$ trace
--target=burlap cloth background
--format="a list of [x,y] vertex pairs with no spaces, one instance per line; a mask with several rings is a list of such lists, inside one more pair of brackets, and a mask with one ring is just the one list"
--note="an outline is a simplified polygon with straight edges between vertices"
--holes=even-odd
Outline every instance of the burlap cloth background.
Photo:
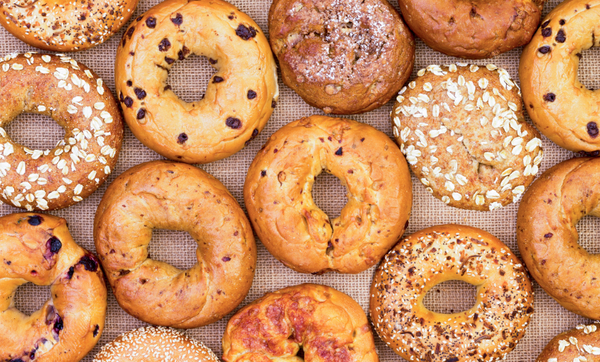
[[[457,223],[479,227],[497,236],[517,254],[515,231],[517,204],[492,212],[465,211],[449,207],[431,196],[413,176],[414,201],[408,234],[436,224]],[[258,263],[253,286],[242,306],[271,291],[305,282],[319,283],[331,286],[352,296],[364,309],[368,311],[368,296],[374,268],[357,275],[328,274],[321,276],[303,275],[286,268],[270,255],[258,241]],[[254,156],[270,135],[285,124],[302,117],[322,112],[307,105],[290,89],[280,83],[280,101],[264,131],[242,151],[224,160],[200,167],[221,180],[243,207],[242,189],[247,169]],[[107,185],[126,169],[145,161],[162,158],[144,146],[126,129],[122,153],[114,173],[104,185],[88,199],[72,207],[51,213],[68,219],[71,234],[79,244],[90,250],[95,251],[92,231],[94,214]],[[507,356],[507,361],[534,361],[546,343],[556,334],[586,320],[565,310],[535,284],[535,312],[525,337],[514,351]],[[59,126],[48,118],[32,115],[22,115],[8,127],[8,131],[15,140],[36,149],[52,148],[64,134]],[[186,233],[162,230],[154,232],[150,256],[186,269],[195,263],[195,243]],[[199,57],[193,57],[183,62],[178,62],[171,73],[169,83],[180,97],[188,101],[199,99],[212,72],[208,62]],[[474,302],[475,288],[459,282],[448,282],[435,288],[427,297],[428,306],[435,311],[448,313],[468,309]],[[95,70],[114,92],[113,66],[117,44],[121,37],[122,31],[104,44],[90,50],[72,54],[74,58]],[[109,289],[106,327],[98,346],[82,361],[90,361],[100,347],[124,332],[145,324],[130,316],[119,307]],[[337,216],[346,201],[345,190],[334,176],[324,174],[317,179],[314,192],[315,201],[329,216]],[[30,313],[38,309],[49,296],[49,289],[28,284],[17,290],[16,303],[21,312]],[[200,340],[221,356],[221,337],[231,315],[209,326],[186,331],[188,335]],[[593,49],[585,52],[579,77],[588,88],[600,89],[600,52]],[[232,0],[233,4],[253,18],[266,33],[267,17],[270,0]],[[600,223],[596,218],[586,217],[578,226],[582,245],[593,254],[600,249],[598,229]],[[370,124],[390,135],[392,130],[389,117],[392,106],[391,102],[377,110],[351,118]],[[418,40],[415,71],[431,64],[446,64],[458,60],[433,51]],[[560,148],[544,138],[545,156],[541,166],[541,171],[575,155]],[[15,38],[0,27],[0,54],[35,50]],[[493,59],[494,63],[507,69],[513,78],[518,79],[518,67],[521,50],[517,49]],[[399,357],[376,337],[378,351],[381,361],[401,361]],[[141,0],[133,18],[146,11],[161,0]],[[1,215],[21,211],[3,204],[0,208]],[[561,1],[553,0],[545,5],[545,15]],[[477,64],[486,64],[490,61],[473,61]],[[391,1],[397,7],[396,0]]]

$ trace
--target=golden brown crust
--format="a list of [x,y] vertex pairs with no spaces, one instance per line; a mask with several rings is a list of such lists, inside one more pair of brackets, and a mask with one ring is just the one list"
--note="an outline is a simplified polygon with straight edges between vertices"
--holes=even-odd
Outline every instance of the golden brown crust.
[[[249,17],[230,4],[220,0],[195,1],[181,0],[167,0],[152,8],[134,22],[125,33],[118,49],[115,67],[116,86],[127,123],[137,138],[148,147],[170,159],[191,163],[206,163],[227,157],[240,150],[263,129],[275,106],[279,96],[275,61],[266,38],[256,23]],[[204,99],[189,104],[179,99],[166,83],[169,71],[175,61],[184,59],[191,54],[195,54],[208,57],[217,71],[208,85]]]
[[[123,137],[123,124],[118,106],[110,90],[96,74],[83,65],[68,57],[27,53],[22,55],[12,54],[0,59],[0,111],[0,200],[11,205],[29,210],[52,210],[70,206],[86,198],[104,182],[116,164]],[[24,112],[42,114],[53,118],[65,131],[65,138],[52,150],[32,150],[12,141],[4,129],[15,117]]]
[[[378,362],[372,333],[366,316],[363,310],[352,298],[330,287],[312,284],[302,284],[270,293],[238,311],[229,321],[222,341],[223,347],[223,361],[228,362],[266,362],[277,360],[327,362]],[[294,357],[300,354],[304,357]]]
[[93,362],[164,362],[168,361],[195,362],[220,362],[210,349],[200,342],[190,338],[180,332],[170,328],[149,326],[136,329],[128,332],[121,335],[111,342],[102,347],[102,349],[94,358]]
[[122,27],[129,19],[137,6],[138,0],[11,0],[0,0],[0,24],[19,39],[35,47],[47,50],[63,52],[84,50],[103,43]]
[[577,243],[579,237],[575,226],[584,215],[600,216],[598,196],[598,185],[600,181],[600,158],[575,158],[561,163],[548,170],[529,188],[519,207],[517,226],[517,240],[521,254],[531,274],[543,289],[567,309],[575,313],[594,319],[600,319],[599,299],[600,295],[600,255],[590,254]]
[[554,337],[546,346],[535,362],[600,362],[600,331],[598,322],[595,323],[587,325],[579,325],[575,328],[561,333]]
[[[457,225],[441,225],[422,230],[404,239],[386,255],[376,272],[371,289],[370,314],[378,335],[398,354],[409,361],[456,362],[500,360],[515,347],[524,334],[533,310],[533,292],[526,270],[506,245],[489,233],[472,227]],[[424,297],[434,286],[449,280],[460,280],[477,286],[477,296],[475,304],[471,309],[460,313],[442,314],[430,311],[423,304]]]
[[[2,259],[0,269],[0,360],[8,361],[65,362],[79,362],[97,343],[104,328],[107,293],[102,273],[98,263],[93,255],[76,244],[69,233],[66,224],[66,220],[49,215],[25,214],[21,213],[0,217],[0,255]],[[28,316],[16,309],[13,303],[14,294],[17,288],[27,282],[51,286],[51,299],[46,302],[41,309]]]
[[[108,188],[99,206],[94,223],[94,238],[97,251],[116,298],[123,309],[134,316],[148,323],[184,328],[193,328],[214,322],[233,310],[245,297],[252,283],[256,260],[256,248],[250,224],[236,201],[219,181],[200,169],[190,165],[165,161],[154,161],[135,166],[118,177]],[[168,264],[147,258],[153,228],[187,231],[198,243],[198,263],[188,270],[180,270]]]
[[[244,198],[248,213],[260,240],[275,257],[294,270],[306,273],[321,273],[329,271],[344,273],[358,273],[376,264],[389,248],[400,238],[407,226],[412,203],[412,192],[410,176],[406,162],[397,146],[383,133],[368,125],[351,120],[321,116],[312,116],[288,124],[273,134],[251,164],[244,186]],[[314,180],[324,170],[336,176],[348,189],[348,202],[338,218],[332,220],[315,205],[311,192]]]
[[325,113],[352,114],[370,111],[388,102],[407,80],[412,70],[415,56],[415,45],[413,37],[395,9],[385,0],[274,0],[269,12],[269,28],[271,45],[281,67],[283,81],[311,105],[323,109]]
[[420,76],[401,91],[392,114],[393,133],[414,173],[435,197],[454,207],[484,211],[493,210],[518,200],[537,173],[542,157],[541,141],[537,130],[525,121],[519,89],[511,79],[507,71],[490,64],[485,67],[462,65],[444,66],[433,65],[416,73]]
[[478,0],[474,1],[458,0],[437,1],[433,0],[398,0],[404,18],[410,27],[427,45],[436,50],[449,55],[465,58],[475,59],[490,58],[517,47],[527,44],[537,28],[540,21],[543,4],[546,0],[518,0],[500,1]]
[[600,150],[600,142],[598,121],[600,114],[600,93],[586,88],[578,79],[578,70],[581,53],[591,47],[600,45],[600,23],[597,19],[600,15],[600,0],[569,0],[563,2],[552,11],[544,20],[541,27],[534,36],[530,44],[524,49],[521,59],[519,71],[526,108],[533,122],[542,133],[561,147],[577,152],[582,151],[591,152]]

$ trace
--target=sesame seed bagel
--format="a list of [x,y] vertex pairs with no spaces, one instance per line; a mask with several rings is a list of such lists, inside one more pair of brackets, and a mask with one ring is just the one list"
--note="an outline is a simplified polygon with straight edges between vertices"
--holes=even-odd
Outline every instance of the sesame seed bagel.
[[122,27],[129,20],[139,0],[0,0],[0,24],[16,37],[32,46],[47,50],[62,52],[84,50],[103,43]]
[[597,322],[587,325],[579,325],[575,328],[559,334],[550,341],[536,360],[536,362],[595,362],[600,361],[600,334],[599,323]]
[[354,114],[370,111],[387,103],[406,81],[412,72],[415,56],[415,43],[412,34],[392,5],[383,0],[274,0],[269,11],[269,22],[270,42],[281,68],[283,81],[311,105],[322,109],[325,113],[342,114]]
[[485,67],[474,65],[458,64],[446,66],[432,65],[418,72],[418,77],[399,93],[392,115],[393,133],[413,172],[430,193],[450,206],[471,210],[490,211],[517,201],[537,174],[542,157],[541,141],[537,130],[525,121],[519,89],[506,71],[490,64]]
[[[81,201],[92,193],[104,182],[115,166],[123,137],[123,124],[118,106],[108,88],[98,76],[85,66],[68,57],[27,53],[22,55],[12,54],[0,59],[0,163],[0,200],[11,205],[29,210],[53,210],[67,207]],[[51,117],[65,130],[65,136],[53,149],[33,150],[14,142],[3,128],[21,113],[35,113]]]
[[529,42],[540,21],[544,0],[508,0],[500,1],[478,0],[450,0],[441,2],[434,0],[399,0],[399,5],[403,16],[410,28],[430,47],[445,54],[458,57],[474,59],[491,58],[517,47],[523,46]]
[[[256,247],[251,227],[242,209],[221,183],[207,173],[191,165],[166,161],[155,161],[141,164],[126,171],[109,186],[97,210],[94,225],[94,236],[96,249],[118,303],[128,313],[147,323],[180,328],[195,328],[217,321],[230,312],[244,299],[252,283],[256,261]],[[199,244],[196,253],[198,262],[188,270],[180,270],[166,263],[148,258],[148,246],[151,240],[153,229],[183,230],[189,233]]]
[[223,361],[228,362],[261,362],[282,361],[333,362],[375,362],[379,361],[369,323],[363,310],[353,299],[345,294],[327,286],[312,284],[303,284],[298,286],[288,287],[268,294],[238,311],[229,321],[223,337]]
[[582,52],[600,44],[600,0],[566,0],[555,8],[544,20],[541,27],[534,36],[532,40],[522,53],[519,71],[526,108],[533,122],[544,135],[561,147],[577,152],[581,151],[592,152],[600,150],[599,124],[600,110],[600,91],[587,89],[578,79],[578,69]]
[[[189,163],[207,163],[227,157],[239,151],[262,130],[272,113],[279,96],[275,62],[267,39],[253,20],[229,3],[219,0],[196,1],[180,0],[166,0],[151,9],[135,21],[125,33],[118,49],[115,67],[116,86],[126,121],[137,138],[148,147],[168,158]],[[181,101],[166,83],[169,71],[177,60],[181,61],[193,54],[207,57],[216,71],[208,85],[203,99],[192,103]]]
[[147,326],[130,331],[121,335],[111,342],[102,347],[101,351],[95,356],[93,362],[189,362],[193,361],[198,362],[219,362],[219,360],[210,349],[200,342],[190,338],[178,331],[170,328]]
[[[21,213],[8,215],[0,218],[0,259],[0,333],[0,360],[15,362],[76,362],[81,360],[97,343],[104,328],[107,300],[107,293],[102,272],[96,259],[92,254],[77,245],[69,233],[66,220],[54,216]],[[18,287],[29,282],[41,286],[50,286],[51,298],[37,311],[30,315],[25,315],[14,306],[14,296]]]
[[[472,227],[457,225],[441,225],[422,230],[402,240],[388,253],[376,271],[371,289],[370,312],[375,329],[384,342],[405,360],[438,362],[495,361],[501,359],[512,350],[523,336],[533,310],[533,292],[526,270],[506,245],[489,233]],[[423,304],[424,296],[435,286],[448,280],[458,280],[477,286],[477,294],[475,305],[467,311],[451,314],[441,314],[430,311]]]
[[[259,238],[273,256],[295,271],[306,273],[323,273],[329,271],[344,273],[359,273],[376,264],[389,248],[397,242],[408,225],[412,202],[412,189],[408,167],[399,149],[385,134],[370,126],[352,120],[319,116],[311,116],[288,124],[273,134],[254,160],[248,171],[244,187],[244,199],[250,219]],[[337,218],[331,219],[314,202],[311,192],[316,177],[324,171],[333,174],[348,188],[348,201]]]
[[575,158],[561,163],[546,171],[530,188],[525,195],[519,207],[517,219],[517,240],[521,254],[531,274],[544,290],[565,308],[573,312],[592,319],[600,319],[600,286],[597,281],[600,277],[600,256],[589,253],[578,244],[579,236],[575,225],[586,215],[600,217],[598,184],[600,180],[600,158]]

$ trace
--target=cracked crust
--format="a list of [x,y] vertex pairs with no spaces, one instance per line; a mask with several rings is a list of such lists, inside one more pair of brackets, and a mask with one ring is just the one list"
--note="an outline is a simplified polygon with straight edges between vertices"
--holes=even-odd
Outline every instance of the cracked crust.
[[321,109],[326,113],[341,114],[352,114],[366,112],[387,103],[408,79],[413,68],[415,48],[413,37],[395,9],[386,0],[274,0],[269,12],[269,26],[271,46],[280,63],[284,83],[293,89],[309,104]]
[[[383,133],[368,125],[351,120],[321,116],[312,116],[288,124],[273,134],[251,164],[244,186],[244,198],[250,219],[260,240],[275,257],[294,270],[305,273],[323,273],[329,271],[344,273],[359,273],[376,264],[389,248],[398,241],[407,226],[412,203],[411,180],[406,162],[397,146]],[[314,202],[311,193],[315,179],[323,170],[337,177],[348,190],[348,201],[338,218],[330,219]]]
[[597,321],[595,323],[587,325],[580,325],[568,331],[563,332],[554,337],[546,346],[535,362],[596,362],[600,361],[600,325]]
[[393,133],[414,173],[434,196],[451,206],[471,210],[490,211],[517,201],[536,175],[543,155],[539,132],[525,121],[519,89],[506,71],[490,64],[486,67],[462,64],[446,66],[433,65],[419,71],[417,78],[401,91],[392,114]]
[[532,185],[523,198],[518,212],[517,239],[521,254],[531,274],[544,290],[565,308],[573,312],[592,319],[600,319],[600,259],[598,255],[590,254],[578,244],[578,236],[576,225],[585,215],[600,216],[598,185],[600,181],[600,158],[575,158],[561,163],[548,170]]
[[452,56],[473,59],[491,58],[517,47],[527,44],[537,28],[540,21],[544,0],[516,0],[500,1],[478,0],[448,0],[444,1],[422,0],[398,0],[404,18],[410,28],[429,46],[433,49]]

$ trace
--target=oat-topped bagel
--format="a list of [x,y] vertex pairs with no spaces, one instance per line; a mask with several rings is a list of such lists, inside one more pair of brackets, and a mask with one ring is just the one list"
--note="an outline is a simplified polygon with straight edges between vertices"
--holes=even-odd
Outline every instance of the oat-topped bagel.
[[428,0],[398,0],[404,18],[411,29],[430,47],[448,55],[472,59],[491,58],[517,47],[527,44],[536,30],[540,21],[544,0],[507,0],[501,1],[479,0],[448,0],[444,1]]
[[388,102],[407,80],[412,70],[415,56],[415,45],[413,37],[396,10],[385,0],[274,0],[269,11],[270,42],[281,68],[284,83],[294,90],[310,105],[320,108],[326,113],[343,114],[362,113],[379,107]]
[[575,328],[557,335],[548,343],[535,362],[595,362],[600,361],[600,334],[599,323],[597,322],[587,325],[579,325]]
[[546,171],[530,188],[525,195],[519,207],[517,223],[517,239],[522,256],[531,274],[544,290],[568,310],[592,319],[600,319],[600,286],[597,281],[600,277],[600,257],[596,254],[590,254],[578,244],[579,236],[575,225],[586,215],[600,216],[600,191],[598,187],[600,180],[600,158],[575,158],[561,163]]
[[[457,225],[441,225],[422,230],[402,240],[388,253],[376,271],[371,289],[370,314],[377,333],[400,356],[410,361],[448,362],[498,361],[515,348],[517,343],[523,336],[533,311],[533,291],[526,270],[506,245],[489,233],[472,227]],[[477,295],[475,305],[467,311],[451,314],[434,313],[423,305],[424,296],[435,286],[448,280],[459,280],[477,286]]]
[[578,80],[578,69],[582,52],[600,44],[600,0],[566,0],[555,8],[545,19],[529,45],[524,49],[521,59],[519,71],[526,109],[534,123],[543,134],[561,147],[577,152],[582,151],[591,152],[600,150],[599,124],[600,112],[600,90],[589,90]]
[[[227,157],[241,149],[262,130],[270,116],[279,96],[275,62],[266,37],[252,19],[227,2],[220,0],[192,1],[184,0],[166,0],[151,9],[133,23],[125,33],[118,49],[115,67],[116,87],[126,120],[131,130],[140,141],[153,150],[170,159],[191,163],[206,163]],[[185,102],[178,98],[166,83],[169,71],[176,61],[183,60],[191,54],[208,57],[211,64],[217,71],[208,85],[203,99],[192,103]]]
[[223,339],[223,361],[228,362],[259,362],[282,361],[332,362],[375,362],[379,361],[369,323],[363,310],[354,300],[345,294],[327,286],[311,284],[302,284],[269,293],[237,312],[229,321]]
[[392,114],[393,133],[414,173],[434,196],[449,205],[460,208],[484,211],[493,210],[518,200],[537,173],[542,157],[541,141],[535,128],[525,122],[519,90],[506,71],[491,64],[485,67],[463,65],[433,66],[418,71],[418,78],[401,91]]
[[[0,360],[15,362],[78,362],[97,344],[104,329],[107,293],[102,273],[94,256],[76,244],[69,233],[66,220],[49,215],[27,214],[21,213],[0,217],[0,321]],[[42,286],[50,286],[51,298],[37,311],[27,316],[15,308],[13,298],[18,287],[29,282]]]
[[31,45],[42,49],[62,52],[84,50],[103,43],[123,26],[128,21],[137,5],[139,0],[0,0],[0,24],[16,37]]
[[[250,224],[240,206],[219,181],[203,171],[191,165],[166,161],[154,161],[135,166],[122,174],[109,186],[98,208],[94,224],[94,238],[98,254],[118,302],[124,310],[147,323],[182,328],[193,328],[214,322],[233,310],[245,297],[252,283],[256,260],[256,248]],[[199,243],[196,253],[198,262],[188,270],[180,270],[166,263],[148,258],[148,248],[154,228],[186,231]]]
[[[244,198],[248,213],[260,240],[275,257],[294,270],[306,273],[321,273],[329,271],[344,273],[359,273],[374,265],[401,236],[407,227],[412,203],[412,192],[410,176],[406,162],[397,146],[383,133],[368,125],[351,120],[321,116],[312,116],[288,124],[273,134],[250,166],[244,186]],[[339,217],[332,220],[315,205],[311,192],[316,177],[324,170],[336,176],[348,190],[348,202],[343,208]]]
[[[0,147],[0,200],[11,205],[29,210],[51,210],[67,207],[81,201],[92,193],[104,182],[115,166],[123,137],[123,124],[119,110],[111,92],[99,77],[85,66],[66,56],[44,55],[27,53],[22,55],[12,54],[0,59]],[[14,142],[3,128],[21,113],[35,113],[52,117],[65,131],[65,137],[53,149],[33,150]]]

